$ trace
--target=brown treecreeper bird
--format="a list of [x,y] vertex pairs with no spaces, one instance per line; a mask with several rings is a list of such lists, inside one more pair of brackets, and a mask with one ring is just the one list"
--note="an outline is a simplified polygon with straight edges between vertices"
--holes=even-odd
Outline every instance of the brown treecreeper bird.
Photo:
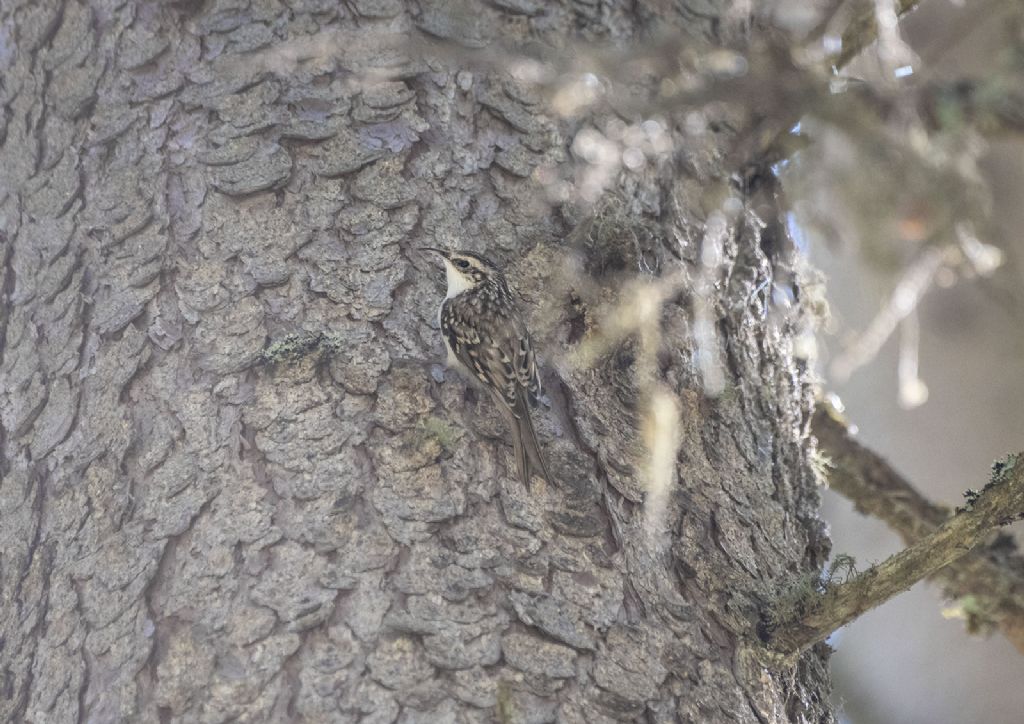
[[544,464],[530,415],[530,405],[536,403],[541,393],[541,381],[528,331],[519,314],[503,273],[495,264],[481,256],[467,251],[448,251],[424,246],[421,250],[434,252],[443,258],[447,276],[447,295],[440,307],[439,323],[448,353],[448,367],[456,363],[480,381],[493,397],[512,431],[514,450],[519,476],[526,486],[530,486],[531,468],[550,483],[551,479]]

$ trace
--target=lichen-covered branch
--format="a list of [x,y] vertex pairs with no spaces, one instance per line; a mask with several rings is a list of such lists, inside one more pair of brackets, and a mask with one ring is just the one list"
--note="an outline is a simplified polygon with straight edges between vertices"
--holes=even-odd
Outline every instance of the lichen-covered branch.
[[[830,488],[852,501],[860,512],[882,520],[909,545],[936,531],[949,517],[948,508],[930,502],[882,458],[862,445],[850,435],[847,425],[821,404],[815,414],[812,425],[821,450],[833,464],[828,476]],[[932,579],[942,585],[946,595],[961,603],[970,630],[985,630],[995,627],[1024,654],[1024,560],[1009,536],[999,536],[995,542],[971,552],[933,574]]]
[[796,617],[778,622],[768,633],[766,642],[771,649],[781,653],[796,653],[825,638],[832,632],[958,559],[984,541],[987,534],[995,528],[1024,518],[1024,464],[1018,464],[1019,455],[1012,455],[994,465],[990,481],[980,493],[968,491],[966,505],[936,530],[909,547],[847,582],[829,589],[819,598],[810,601]]

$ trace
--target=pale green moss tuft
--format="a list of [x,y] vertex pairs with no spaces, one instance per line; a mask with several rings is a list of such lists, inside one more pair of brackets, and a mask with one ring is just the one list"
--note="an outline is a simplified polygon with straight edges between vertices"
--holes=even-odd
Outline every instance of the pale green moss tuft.
[[420,420],[417,425],[417,430],[422,440],[434,440],[445,450],[453,450],[460,437],[460,429],[437,416],[430,416]]
[[785,622],[799,619],[822,605],[831,591],[841,584],[848,583],[859,575],[854,557],[846,554],[836,554],[827,570],[820,573],[809,572],[790,582],[775,599],[767,615],[768,627],[775,627]]
[[501,681],[497,685],[496,703],[497,715],[498,721],[502,724],[511,724],[515,721],[511,693],[511,689],[507,682]]

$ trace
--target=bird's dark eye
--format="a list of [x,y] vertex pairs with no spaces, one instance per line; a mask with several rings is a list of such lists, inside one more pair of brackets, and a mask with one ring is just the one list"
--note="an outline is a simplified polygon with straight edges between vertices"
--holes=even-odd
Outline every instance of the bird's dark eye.
[[458,267],[462,269],[467,269],[470,265],[468,261],[464,259],[455,259],[453,263]]

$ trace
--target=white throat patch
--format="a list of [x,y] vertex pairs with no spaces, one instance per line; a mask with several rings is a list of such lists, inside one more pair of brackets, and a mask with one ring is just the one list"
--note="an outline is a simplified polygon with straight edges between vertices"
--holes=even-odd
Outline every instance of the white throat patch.
[[469,280],[455,269],[451,262],[445,259],[446,275],[448,288],[446,298],[450,299],[469,289],[473,286]]

